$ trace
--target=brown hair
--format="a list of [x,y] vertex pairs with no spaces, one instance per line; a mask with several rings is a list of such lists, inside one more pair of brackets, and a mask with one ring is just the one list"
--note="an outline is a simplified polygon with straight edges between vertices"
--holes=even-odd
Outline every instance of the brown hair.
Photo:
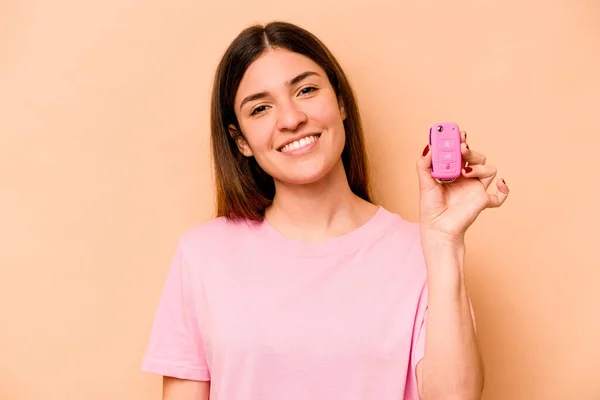
[[301,54],[311,59],[325,71],[336,94],[342,100],[346,113],[344,124],[346,136],[342,159],[350,187],[353,193],[367,201],[371,202],[367,157],[364,144],[363,130],[358,108],[351,85],[337,60],[322,42],[311,33],[291,23],[275,21],[262,26],[257,24],[244,29],[232,42],[224,54],[216,70],[211,102],[211,143],[216,185],[217,216],[224,216],[231,219],[244,218],[252,220],[262,220],[265,210],[271,204],[275,194],[275,187],[273,178],[263,171],[254,158],[242,155],[228,129],[229,124],[233,124],[239,133],[239,126],[234,110],[234,101],[238,87],[246,70],[253,61],[270,48],[279,48]]

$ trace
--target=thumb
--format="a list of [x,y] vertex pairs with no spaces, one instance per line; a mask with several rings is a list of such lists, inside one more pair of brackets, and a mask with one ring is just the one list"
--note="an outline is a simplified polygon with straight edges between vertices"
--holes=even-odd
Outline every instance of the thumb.
[[438,185],[437,181],[431,176],[432,154],[429,150],[429,145],[428,144],[423,151],[422,155],[417,162],[417,171],[419,182],[419,187],[422,192],[426,192],[432,189]]

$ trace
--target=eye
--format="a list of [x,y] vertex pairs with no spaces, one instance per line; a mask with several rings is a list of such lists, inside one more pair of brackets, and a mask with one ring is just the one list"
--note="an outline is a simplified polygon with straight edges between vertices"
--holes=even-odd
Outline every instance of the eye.
[[265,111],[266,110],[266,106],[262,105],[257,107],[252,110],[250,115],[255,115]]
[[317,90],[317,88],[313,86],[309,86],[302,88],[299,93],[300,94],[309,94]]

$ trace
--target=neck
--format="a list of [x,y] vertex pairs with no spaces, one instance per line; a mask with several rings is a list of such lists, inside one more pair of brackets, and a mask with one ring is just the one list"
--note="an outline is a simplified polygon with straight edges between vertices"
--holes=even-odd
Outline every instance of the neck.
[[376,213],[377,207],[356,196],[350,189],[341,160],[328,175],[314,184],[302,185],[290,185],[276,182],[276,194],[272,204],[266,211],[265,217],[269,224],[286,236],[293,239],[308,242],[319,242],[348,233],[367,222]]

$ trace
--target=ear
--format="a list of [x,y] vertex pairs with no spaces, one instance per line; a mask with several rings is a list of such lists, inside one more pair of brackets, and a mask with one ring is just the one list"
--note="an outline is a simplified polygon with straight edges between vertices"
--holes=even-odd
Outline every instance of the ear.
[[347,114],[345,108],[343,100],[342,101],[341,97],[337,99],[339,100],[338,101],[340,113],[342,120],[344,120],[347,118]]
[[232,124],[228,126],[229,133],[235,141],[237,146],[239,150],[244,156],[249,157],[253,156],[253,153],[248,143],[241,132]]

